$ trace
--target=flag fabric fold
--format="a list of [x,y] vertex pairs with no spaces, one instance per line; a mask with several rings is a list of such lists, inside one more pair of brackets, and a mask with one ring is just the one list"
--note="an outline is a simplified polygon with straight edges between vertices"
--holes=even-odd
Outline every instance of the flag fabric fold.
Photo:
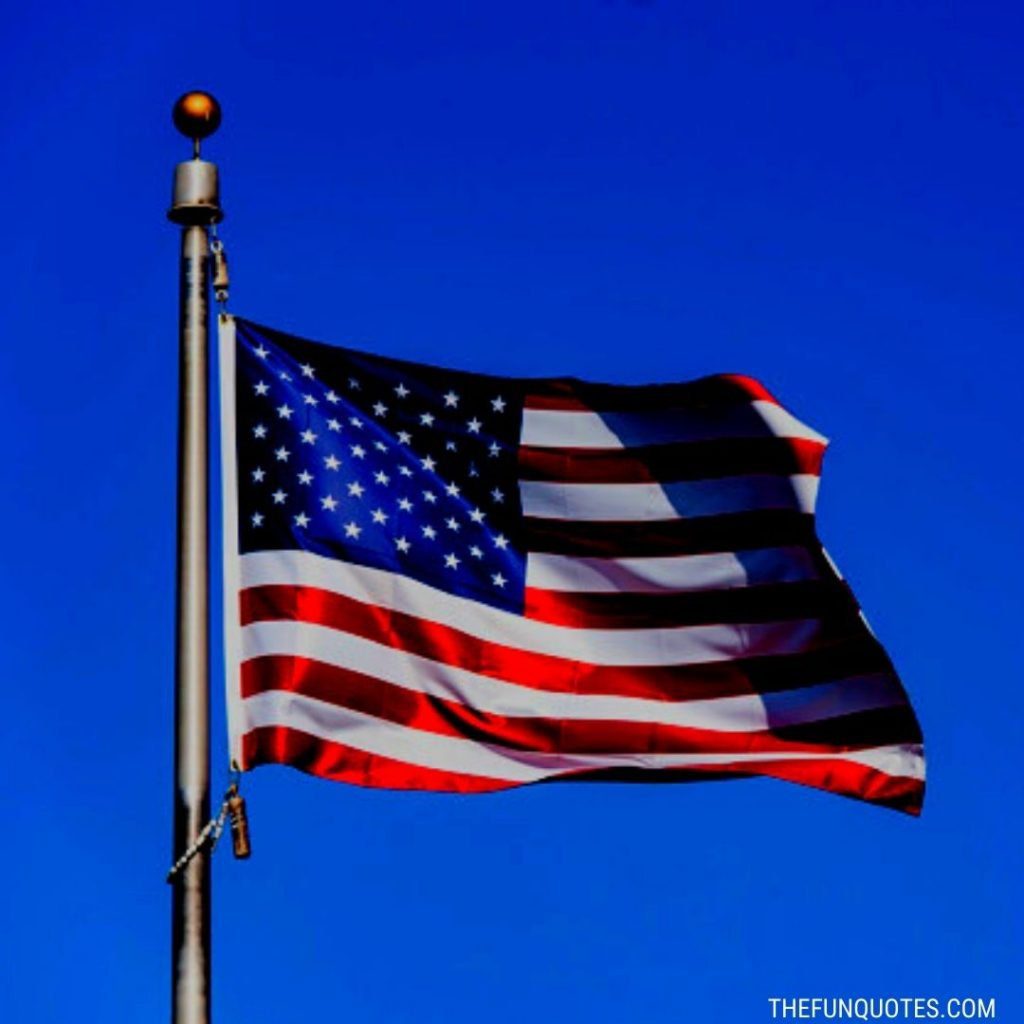
[[761,384],[746,376],[720,375],[680,384],[624,386],[560,379],[504,378],[437,368],[295,338],[239,318],[220,318],[226,660],[231,756],[241,770],[279,762],[328,778],[377,787],[478,793],[549,780],[691,780],[769,775],[918,814],[925,786],[922,735],[903,686],[816,535],[814,509],[826,439],[787,412]]

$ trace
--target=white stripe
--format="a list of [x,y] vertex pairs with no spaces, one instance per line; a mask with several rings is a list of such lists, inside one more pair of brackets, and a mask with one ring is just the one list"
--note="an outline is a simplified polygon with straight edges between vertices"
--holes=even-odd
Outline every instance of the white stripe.
[[247,698],[243,703],[248,730],[283,725],[327,741],[340,743],[370,753],[426,768],[512,782],[532,782],[554,775],[591,769],[626,767],[658,769],[722,765],[753,762],[816,760],[825,757],[867,766],[891,775],[920,779],[924,777],[923,751],[918,744],[893,745],[846,753],[802,752],[754,752],[673,754],[653,753],[582,755],[516,750],[423,731],[285,691],[272,691]]
[[741,656],[794,653],[806,650],[821,630],[819,620],[797,620],[775,623],[706,625],[656,629],[620,630],[579,629],[526,619],[522,616],[450,594],[400,574],[339,561],[305,551],[286,550],[247,553],[240,557],[241,585],[247,587],[270,585],[308,586],[332,591],[365,603],[394,610],[457,629],[480,639],[532,652],[608,666],[678,665],[732,660]]
[[524,409],[521,444],[540,447],[617,449],[647,444],[661,444],[722,438],[746,438],[771,436],[807,439],[827,444],[825,437],[802,422],[776,403],[759,400],[732,406],[702,409],[671,409],[617,413],[580,411]]
[[756,475],[669,483],[576,483],[520,481],[523,514],[537,518],[582,521],[650,521],[718,515],[767,509],[793,508],[806,513],[813,512],[819,481],[817,475],[801,474],[790,476]]
[[740,552],[669,556],[622,558],[573,557],[530,552],[527,558],[526,585],[532,588],[561,591],[642,593],[700,591],[734,588],[760,584],[815,580],[818,576],[808,550],[795,546],[758,549]]
[[872,709],[902,705],[906,699],[892,677],[879,673],[764,695],[748,694],[700,700],[672,702],[620,696],[567,693],[538,689],[485,676],[320,625],[286,621],[251,623],[242,629],[242,652],[244,660],[266,656],[288,656],[306,658],[381,680],[403,688],[496,715],[515,718],[639,722],[727,732],[744,733],[806,723]]
[[760,400],[751,403],[764,421],[773,435],[780,437],[803,439],[828,444],[828,438],[793,416],[787,409],[775,403]]

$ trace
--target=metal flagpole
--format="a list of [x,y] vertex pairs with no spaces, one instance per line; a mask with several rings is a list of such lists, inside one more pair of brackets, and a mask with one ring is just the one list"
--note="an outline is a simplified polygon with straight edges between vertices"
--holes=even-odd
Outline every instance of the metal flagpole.
[[[170,220],[181,226],[179,325],[179,397],[175,739],[175,777],[173,823],[174,860],[196,842],[210,815],[209,777],[208,486],[208,357],[209,227],[221,219],[216,165],[199,158],[200,141],[217,130],[221,117],[219,103],[207,93],[191,91],[179,99],[172,112],[176,128],[193,141],[193,159],[176,165]],[[206,843],[174,878],[172,905],[172,1024],[210,1024],[210,846]]]

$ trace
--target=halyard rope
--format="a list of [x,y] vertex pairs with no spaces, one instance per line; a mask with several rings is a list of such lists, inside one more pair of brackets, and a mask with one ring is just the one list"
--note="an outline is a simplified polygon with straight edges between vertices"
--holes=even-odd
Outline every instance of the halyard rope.
[[203,848],[209,840],[211,853],[215,847],[223,831],[229,811],[229,800],[237,788],[233,782],[225,794],[218,813],[215,817],[211,818],[201,830],[195,840],[186,849],[170,869],[166,877],[167,883],[172,883],[176,877]]

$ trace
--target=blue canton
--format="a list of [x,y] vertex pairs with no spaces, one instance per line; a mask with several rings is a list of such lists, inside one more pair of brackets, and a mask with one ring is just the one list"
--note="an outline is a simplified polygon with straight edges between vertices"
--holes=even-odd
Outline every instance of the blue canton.
[[524,606],[525,566],[517,472],[517,451],[523,404],[522,382],[400,361],[298,339],[236,319],[236,406],[240,552],[295,548],[407,575],[444,591],[519,613]]

